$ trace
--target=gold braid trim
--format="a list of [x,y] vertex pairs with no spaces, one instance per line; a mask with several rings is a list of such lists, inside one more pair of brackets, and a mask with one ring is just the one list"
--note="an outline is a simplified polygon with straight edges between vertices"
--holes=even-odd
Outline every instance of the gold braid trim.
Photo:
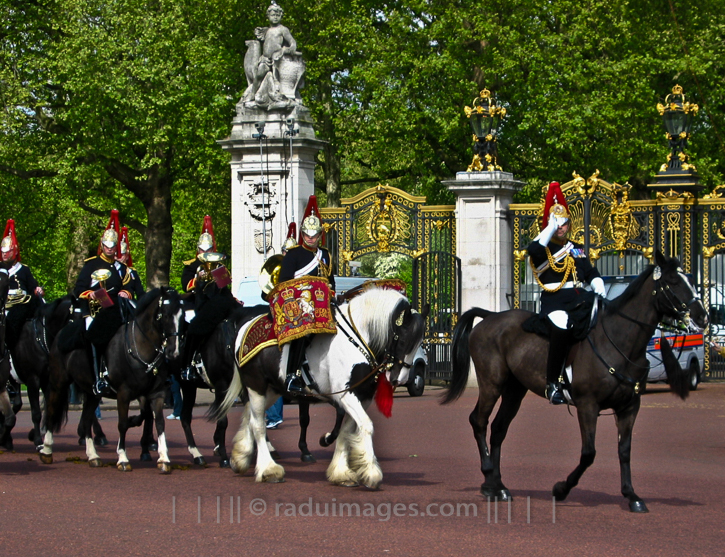
[[539,277],[539,273],[530,257],[529,262],[534,276],[538,284],[545,292],[552,293],[559,291],[567,281],[569,277],[575,270],[575,261],[569,252],[563,260],[561,265],[558,265],[547,246],[545,250],[548,260],[550,269],[557,273],[564,273],[562,281],[556,288],[552,289],[547,288],[541,281]]

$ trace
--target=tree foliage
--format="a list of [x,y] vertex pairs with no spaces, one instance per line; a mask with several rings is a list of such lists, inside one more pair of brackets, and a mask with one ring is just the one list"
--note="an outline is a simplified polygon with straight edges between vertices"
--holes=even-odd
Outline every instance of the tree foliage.
[[[471,134],[463,109],[486,86],[509,111],[499,133],[500,163],[528,186],[522,198],[535,196],[540,184],[598,170],[606,180],[632,184],[641,197],[668,153],[656,107],[677,83],[701,109],[688,150],[706,186],[723,183],[725,139],[724,25],[719,21],[723,0],[705,0],[695,7],[683,1],[571,0],[544,3],[531,0],[493,0],[489,2],[410,0],[298,0],[284,3],[284,23],[294,35],[307,63],[306,86],[301,93],[315,120],[318,136],[329,143],[319,158],[318,187],[329,206],[381,181],[427,197],[432,204],[454,201],[441,182],[464,170],[471,159]],[[0,0],[0,134],[0,172],[6,198],[0,216],[16,218],[24,259],[56,295],[71,285],[82,258],[94,251],[111,207],[120,209],[124,223],[131,227],[134,256],[151,285],[178,281],[183,260],[191,257],[204,213],[213,216],[220,249],[230,249],[230,182],[228,158],[215,142],[229,134],[234,105],[246,86],[243,69],[244,41],[253,38],[253,27],[266,25],[266,2],[223,0],[206,3],[181,0]]]

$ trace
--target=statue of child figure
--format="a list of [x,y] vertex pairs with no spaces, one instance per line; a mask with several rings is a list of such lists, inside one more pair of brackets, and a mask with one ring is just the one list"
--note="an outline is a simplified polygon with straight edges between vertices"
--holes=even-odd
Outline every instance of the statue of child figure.
[[289,105],[294,101],[280,91],[279,62],[285,54],[296,54],[297,44],[288,28],[280,24],[284,12],[282,8],[273,0],[267,11],[270,27],[255,27],[256,41],[246,41],[249,48],[244,60],[245,71],[249,85],[243,96],[242,101],[248,106],[256,106],[260,108],[281,108]]

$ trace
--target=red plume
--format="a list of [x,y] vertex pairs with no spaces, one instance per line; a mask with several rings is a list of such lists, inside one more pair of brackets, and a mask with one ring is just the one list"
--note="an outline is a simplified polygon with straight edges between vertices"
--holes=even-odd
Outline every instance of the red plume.
[[[116,244],[116,258],[120,258],[121,255],[120,250],[120,227],[119,210],[113,209],[110,214],[109,222],[104,231],[110,229],[115,230],[118,235],[118,240]],[[100,256],[102,252],[102,244],[100,240],[97,253]]]
[[286,240],[291,238],[295,239],[297,235],[297,227],[296,223],[293,222],[289,224]]
[[202,229],[201,234],[208,233],[212,236],[213,244],[212,250],[215,252],[217,251],[217,247],[216,240],[213,228],[212,219],[210,215],[205,215]]
[[568,210],[568,205],[558,182],[551,182],[549,185],[544,205],[543,224],[542,228],[546,227],[548,223],[551,207],[556,204],[562,205]]
[[6,225],[4,233],[2,237],[3,238],[10,236],[12,242],[12,246],[15,250],[16,254],[16,262],[21,260],[20,256],[19,245],[17,240],[15,228],[15,224],[13,219],[8,219]]
[[128,234],[128,228],[124,226],[121,229],[119,244],[119,246],[121,242],[125,242],[127,247],[127,251],[128,257],[126,264],[127,267],[133,267],[133,262],[130,248],[130,244]]
[[385,373],[381,373],[378,377],[375,395],[375,402],[380,412],[387,418],[391,417],[392,413],[393,399],[393,392],[394,390],[392,384],[389,382]]

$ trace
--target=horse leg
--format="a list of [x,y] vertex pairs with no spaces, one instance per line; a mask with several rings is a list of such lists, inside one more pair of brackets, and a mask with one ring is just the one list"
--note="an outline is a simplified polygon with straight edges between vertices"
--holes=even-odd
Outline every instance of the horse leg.
[[102,467],[103,463],[96,451],[94,442],[92,436],[92,423],[95,417],[95,411],[99,403],[99,399],[87,393],[84,398],[81,415],[79,423],[78,432],[81,437],[85,439],[86,453],[88,460],[89,466],[94,467]]
[[164,399],[162,394],[160,394],[151,401],[156,428],[158,441],[158,453],[157,468],[164,474],[170,474],[172,470],[167,447],[165,435],[165,419],[163,413]]
[[[490,450],[490,457],[488,461],[490,468],[484,472],[486,479],[482,488],[482,493],[490,498],[497,498],[501,501],[511,501],[512,497],[510,492],[504,485],[501,480],[500,464],[501,446],[507,434],[509,426],[518,412],[522,401],[528,390],[511,375],[505,385],[502,393],[501,404],[491,425]],[[496,486],[494,490],[489,489],[491,485]]]
[[327,478],[331,483],[345,487],[354,487],[358,486],[357,475],[349,466],[349,438],[353,434],[356,427],[355,423],[349,416],[343,415],[343,419],[331,461],[326,473]]
[[[230,468],[230,462],[226,447],[226,433],[228,426],[228,419],[226,415],[217,421],[213,439],[215,444],[214,453],[220,460],[219,464],[221,468]],[[215,404],[220,405],[224,399],[225,395],[225,391],[218,388],[215,392]]]
[[597,420],[599,409],[593,402],[577,400],[577,412],[582,442],[580,461],[578,465],[569,475],[565,481],[556,482],[552,492],[557,502],[565,500],[572,488],[577,485],[581,477],[586,470],[594,461],[596,454],[595,441]]
[[[94,435],[94,443],[99,446],[103,447],[108,445],[108,441],[98,419],[95,409],[94,412],[91,425]],[[99,398],[96,410],[100,405],[100,400]]]
[[319,442],[322,447],[327,447],[336,441],[339,435],[345,413],[343,409],[338,406],[335,406],[336,412],[336,421],[334,427],[332,431],[327,433],[321,437]]
[[232,469],[235,473],[242,474],[246,473],[251,465],[251,459],[254,452],[255,444],[250,425],[251,413],[251,408],[249,402],[244,406],[242,418],[239,428],[233,440],[232,456],[230,464]]
[[190,381],[183,381],[181,384],[183,405],[180,417],[180,420],[187,444],[188,451],[192,455],[194,464],[201,466],[206,466],[207,464],[203,456],[196,445],[191,425],[193,417],[193,410],[195,403],[197,392],[196,386]]
[[629,500],[629,508],[631,512],[647,513],[648,511],[646,504],[634,491],[631,481],[631,473],[630,462],[632,431],[641,402],[640,397],[636,397],[635,402],[628,407],[616,413],[615,418],[618,431],[618,451],[620,464],[621,482],[621,491],[623,496]]
[[307,430],[310,422],[309,407],[309,403],[301,400],[298,405],[299,411],[300,434],[298,446],[301,452],[300,458],[302,462],[313,463],[317,461],[310,452],[308,448],[306,440]]
[[29,402],[31,409],[31,416],[33,424],[33,429],[29,431],[28,438],[34,445],[37,451],[41,450],[43,443],[41,429],[42,412],[39,399],[39,387],[31,381],[27,385],[27,393]]
[[139,402],[140,415],[130,419],[130,422],[133,427],[136,427],[136,422],[142,422],[141,449],[140,461],[145,462],[151,462],[152,459],[150,453],[151,450],[158,450],[158,445],[151,447],[154,443],[153,436],[153,426],[154,428],[153,413],[150,404],[145,397],[140,397]]
[[13,443],[11,435],[11,431],[15,424],[16,420],[16,416],[11,403],[7,390],[3,390],[0,394],[0,411],[3,415],[4,418],[2,426],[3,426],[0,430],[0,447],[9,451],[13,451]]
[[372,438],[374,429],[373,424],[366,412],[365,408],[372,402],[368,400],[364,405],[354,394],[347,392],[340,397],[339,402],[345,411],[354,421],[357,428],[356,432],[350,431],[347,440],[349,449],[348,460],[350,468],[356,472],[358,482],[370,489],[377,489],[382,482],[383,474],[374,453]]
[[118,471],[128,472],[133,470],[126,452],[126,434],[129,427],[129,395],[127,389],[123,388],[118,390],[117,399],[118,425],[119,438],[117,448],[118,459],[117,464]]

